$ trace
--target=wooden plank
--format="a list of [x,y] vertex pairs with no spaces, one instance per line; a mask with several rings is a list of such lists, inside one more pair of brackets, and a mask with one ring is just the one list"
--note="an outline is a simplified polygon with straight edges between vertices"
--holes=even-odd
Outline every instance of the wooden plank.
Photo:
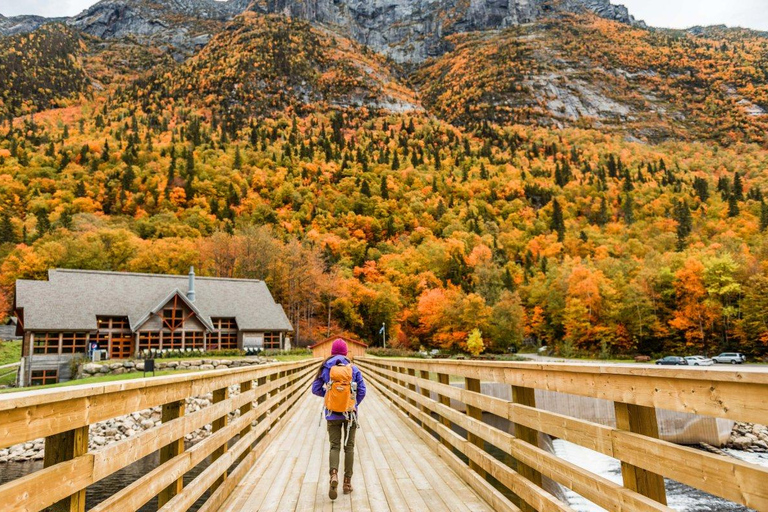
[[[155,495],[164,487],[168,485],[181,475],[198,465],[215,450],[230,439],[258,416],[273,406],[279,397],[274,397],[253,409],[230,424],[193,446],[178,457],[145,476],[141,477],[94,508],[90,512],[100,512],[108,510],[117,510],[138,509]],[[199,479],[194,489],[185,488],[164,506],[176,503],[181,499],[187,500],[191,495],[201,495],[205,490],[199,488]],[[250,432],[247,437],[254,441],[271,429],[271,422],[263,421]],[[232,482],[228,479],[214,493],[210,501],[217,496],[224,499],[231,490]],[[311,374],[307,374],[302,380],[293,385],[292,389],[300,389],[308,384]],[[288,408],[295,402],[291,400],[280,407]],[[164,466],[174,464],[168,471],[163,471]],[[249,455],[245,462],[251,460]],[[238,471],[238,477],[243,475]],[[124,505],[130,502],[130,506]]]
[[[465,390],[475,393],[481,393],[481,384],[479,379],[469,378],[465,378]],[[482,410],[472,405],[467,404],[466,407],[468,416],[478,421],[482,421]],[[480,448],[480,450],[484,450],[484,442],[482,438],[468,431],[467,434],[467,440],[471,443]],[[486,477],[486,473],[479,464],[470,459],[470,468],[478,472],[479,475],[484,478]]]
[[[527,388],[518,386],[512,386],[512,402],[530,407],[535,409],[535,390],[531,388]],[[515,434],[516,437],[537,447],[539,446],[539,432],[524,425],[517,423],[513,423]],[[542,487],[542,481],[541,474],[522,462],[517,461],[517,472],[534,483],[539,487]],[[535,512],[533,506],[525,502],[520,505],[523,512]]]
[[[512,456],[537,470],[546,476],[568,487],[597,504],[609,509],[621,504],[622,510],[659,510],[672,511],[669,508],[631,490],[619,486],[614,483],[520,440],[511,435],[494,428],[468,416],[463,415],[414,393],[410,397],[423,402],[433,411],[442,415],[448,415],[454,423],[486,440],[496,446],[508,451]],[[375,381],[387,387],[395,385],[377,376],[369,374]],[[401,404],[412,412],[415,408],[406,402]],[[421,416],[422,420],[430,422],[419,410],[417,416]],[[408,395],[410,391],[400,387],[402,392]],[[469,450],[464,449],[465,455],[469,455]],[[432,420],[434,425],[438,424]]]
[[[88,452],[89,427],[80,427],[61,433],[46,437],[44,452],[44,467],[50,467],[76,458]],[[49,507],[52,512],[85,512],[85,489],[81,489]],[[37,491],[44,493],[48,490],[44,488]]]
[[[507,466],[501,463],[481,449],[470,443],[448,429],[426,414],[421,413],[421,418],[424,423],[433,425],[450,444],[454,448],[463,453],[485,471],[489,473],[515,493],[533,506],[536,510],[557,511],[567,511],[571,509],[560,502],[556,498],[512,470]],[[460,413],[454,411],[454,414],[460,415]],[[514,503],[509,504],[516,507]],[[381,390],[385,392],[389,390]]]
[[[244,394],[247,393],[253,389],[253,380],[248,380],[240,384],[240,394]],[[252,401],[249,401],[240,406],[239,411],[241,416],[252,410],[253,406]],[[248,424],[240,433],[240,437],[244,437],[252,428],[251,424]],[[247,456],[250,451],[250,448],[248,448],[237,462],[241,462]]]
[[[160,450],[160,465],[164,464],[180,454],[184,451],[184,434],[170,443],[164,446]],[[185,407],[185,401],[176,401],[162,406],[161,415],[161,419],[162,423],[167,423],[184,415]],[[183,486],[183,478],[180,477],[158,494],[158,506],[161,507],[182,490]]]
[[[631,404],[615,402],[614,406],[616,414],[617,429],[624,430],[655,438],[659,437],[656,413],[655,409]],[[667,505],[664,481],[664,477],[623,461],[621,463],[624,486],[663,504]]]
[[707,369],[648,368],[629,365],[494,362],[462,361],[424,361],[413,359],[388,359],[364,358],[360,364],[387,365],[443,373],[487,381],[593,397],[607,400],[743,421],[759,423],[768,417],[768,373],[744,368],[735,371],[717,368]]
[[279,363],[254,367],[200,372],[170,376],[135,379],[106,384],[73,386],[61,389],[31,391],[7,394],[0,397],[0,448],[64,432],[76,428],[104,421],[130,412],[137,411],[184,399],[191,396],[200,396],[217,389],[237,384],[250,377],[255,378],[274,373],[281,367],[296,368],[311,368],[317,366],[315,361],[296,363]]

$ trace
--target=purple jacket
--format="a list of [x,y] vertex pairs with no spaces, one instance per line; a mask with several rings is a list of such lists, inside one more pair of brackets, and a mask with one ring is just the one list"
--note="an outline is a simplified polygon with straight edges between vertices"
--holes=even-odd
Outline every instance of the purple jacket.
[[[321,397],[325,397],[325,392],[324,385],[330,381],[330,368],[338,364],[348,364],[350,361],[344,356],[337,355],[332,357],[324,362],[321,376],[315,379],[312,385],[312,393]],[[353,377],[353,382],[357,383],[356,400],[356,405],[359,405],[363,400],[366,394],[366,387],[361,373],[357,367],[352,365]],[[345,420],[343,414],[334,412],[326,411],[325,420]]]

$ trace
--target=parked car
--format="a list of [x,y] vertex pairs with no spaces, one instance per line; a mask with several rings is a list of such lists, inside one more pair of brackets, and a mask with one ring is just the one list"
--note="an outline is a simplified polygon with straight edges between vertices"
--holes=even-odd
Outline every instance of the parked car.
[[742,354],[738,353],[726,352],[728,353],[722,353],[712,358],[715,363],[724,364],[742,364],[746,361],[746,357]]
[[677,356],[667,356],[663,358],[656,361],[656,365],[689,365],[685,358]]
[[687,356],[685,358],[688,364],[692,366],[709,366],[715,364],[711,358],[707,358],[703,356]]

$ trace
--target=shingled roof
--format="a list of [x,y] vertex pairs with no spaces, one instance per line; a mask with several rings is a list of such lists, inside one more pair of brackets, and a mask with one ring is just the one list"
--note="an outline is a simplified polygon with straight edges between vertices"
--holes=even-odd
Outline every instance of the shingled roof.
[[[189,283],[188,276],[96,271],[89,270],[50,269],[47,281],[17,280],[16,285],[16,308],[23,308],[24,329],[34,331],[91,331],[97,329],[96,316],[128,316],[131,329],[136,330],[151,311],[157,308],[158,304],[177,290],[186,296]],[[248,331],[293,331],[292,327],[281,305],[275,303],[265,283],[259,280],[195,277],[195,305],[205,323],[210,324],[212,317],[236,318],[238,329]]]

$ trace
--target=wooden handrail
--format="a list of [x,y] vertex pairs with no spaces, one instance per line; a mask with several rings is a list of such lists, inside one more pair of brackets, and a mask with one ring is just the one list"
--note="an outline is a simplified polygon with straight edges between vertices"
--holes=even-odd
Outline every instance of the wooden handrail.
[[[713,416],[744,420],[760,418],[765,422],[768,399],[768,373],[751,371],[640,368],[627,365],[557,364],[427,360],[365,357],[356,360],[371,383],[399,409],[415,431],[436,433],[440,440],[432,447],[447,445],[466,456],[478,476],[489,474],[508,489],[512,505],[523,510],[569,510],[541,487],[541,475],[546,476],[609,510],[668,510],[662,480],[666,477],[758,510],[768,510],[768,469],[735,459],[676,445],[659,439],[655,423],[655,408],[701,413],[705,411]],[[534,388],[613,400],[617,405],[617,428],[611,427],[535,408]],[[622,464],[623,486],[611,482],[539,448],[537,442],[539,432],[563,439],[618,459]],[[512,385],[512,401],[486,395],[481,392],[478,381]],[[490,413],[515,424],[517,437],[484,422],[478,411]],[[516,471],[483,450],[484,443],[494,446],[516,461]],[[464,389],[449,384],[450,375],[468,380]],[[466,406],[467,414],[452,408],[449,400],[461,402]],[[460,436],[450,428],[453,424],[467,432],[466,437]],[[455,457],[450,450],[439,450],[442,457]]]
[[[271,439],[285,423],[284,418],[311,382],[320,360],[306,360],[297,362],[268,364],[255,367],[209,371],[92,386],[84,385],[61,389],[33,391],[6,395],[0,398],[0,445],[4,447],[46,437],[45,468],[0,486],[0,503],[3,510],[41,510],[53,506],[59,510],[83,511],[85,506],[85,489],[90,485],[156,451],[161,451],[160,465],[91,510],[136,510],[159,494],[161,510],[180,510],[192,503],[210,489],[210,500],[222,503]],[[163,405],[163,423],[131,437],[92,451],[87,451],[89,424]],[[200,396],[210,392],[215,396],[211,405],[189,415],[183,414],[183,402],[188,398]],[[214,425],[213,434],[184,451],[183,440],[186,435],[209,424]],[[212,455],[212,463],[187,486],[182,486],[182,476]],[[227,392],[230,386],[239,386],[240,393],[230,397]],[[240,416],[229,422],[227,414],[240,410]],[[228,475],[228,469],[236,463],[236,468]]]

